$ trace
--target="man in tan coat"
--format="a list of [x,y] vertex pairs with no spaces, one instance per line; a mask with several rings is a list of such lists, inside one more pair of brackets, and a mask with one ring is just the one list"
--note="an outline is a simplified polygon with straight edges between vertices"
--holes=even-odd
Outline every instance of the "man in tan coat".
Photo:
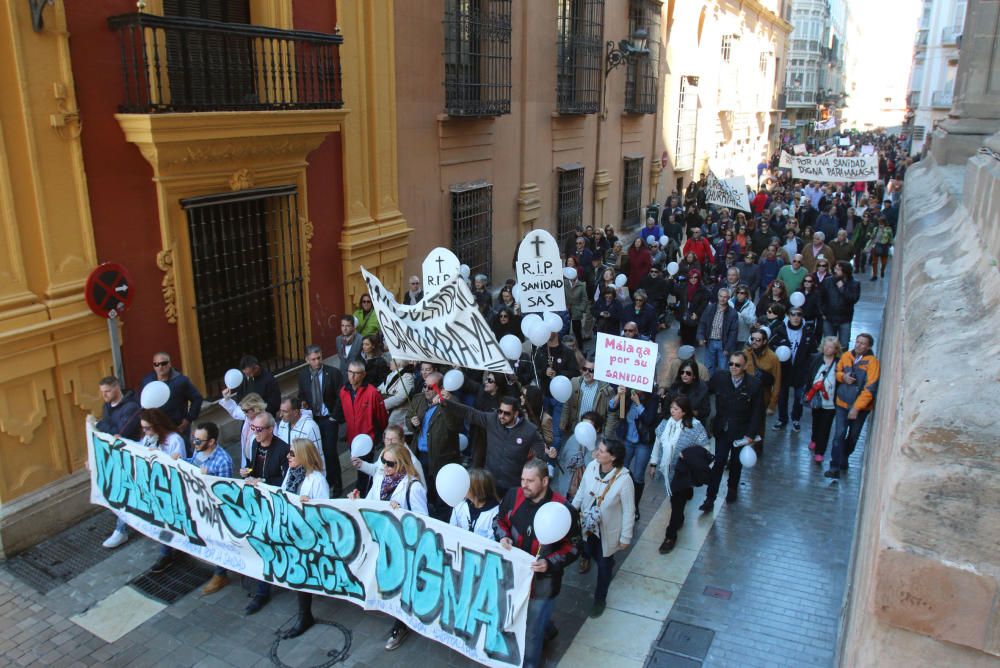
[[819,231],[814,231],[811,244],[806,244],[801,251],[803,264],[810,274],[816,271],[817,258],[823,256],[829,260],[835,257],[833,250],[825,241],[825,236],[823,232]]
[[591,355],[581,367],[581,375],[571,380],[572,391],[570,398],[564,405],[560,420],[560,428],[563,434],[572,433],[584,413],[591,411],[596,412],[605,421],[607,416],[608,406],[608,400],[612,393],[607,383],[597,381],[594,377],[595,362]]

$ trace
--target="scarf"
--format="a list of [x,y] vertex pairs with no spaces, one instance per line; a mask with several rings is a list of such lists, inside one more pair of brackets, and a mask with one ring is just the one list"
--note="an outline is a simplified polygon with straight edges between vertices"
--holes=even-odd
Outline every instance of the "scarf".
[[305,467],[301,466],[300,467],[290,468],[288,471],[288,477],[284,489],[286,491],[293,494],[298,494],[301,486],[306,476],[306,471]]
[[[688,274],[688,284],[686,287],[686,292],[688,303],[692,300],[697,292],[700,285],[700,281],[701,275],[699,271],[695,270],[691,270]],[[699,279],[699,285],[692,284],[690,280],[692,276],[697,276]]]
[[405,478],[405,473],[400,472],[392,475],[384,475],[381,485],[379,498],[383,501],[388,501],[401,481]]

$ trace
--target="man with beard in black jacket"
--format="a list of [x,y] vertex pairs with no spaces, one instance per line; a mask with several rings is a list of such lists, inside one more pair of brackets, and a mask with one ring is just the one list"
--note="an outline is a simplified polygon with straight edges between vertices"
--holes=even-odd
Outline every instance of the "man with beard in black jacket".
[[806,384],[813,379],[807,377],[811,358],[817,349],[818,341],[814,323],[804,321],[802,308],[793,306],[789,311],[785,322],[786,344],[791,352],[790,359],[781,363],[781,383],[778,399],[778,421],[772,426],[776,430],[783,430],[789,421],[788,401],[791,394],[793,404],[791,414],[792,430],[799,433],[801,427],[800,422],[803,411],[803,398]]

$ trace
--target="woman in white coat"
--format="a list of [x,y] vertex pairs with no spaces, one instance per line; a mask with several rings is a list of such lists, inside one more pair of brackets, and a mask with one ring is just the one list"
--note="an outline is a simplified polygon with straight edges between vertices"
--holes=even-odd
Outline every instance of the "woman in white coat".
[[248,467],[255,440],[251,427],[252,420],[259,414],[265,412],[267,407],[266,403],[258,393],[249,393],[237,404],[230,396],[235,392],[227,388],[222,391],[222,398],[219,402],[220,406],[229,413],[234,420],[242,420],[243,422],[240,439],[241,460],[241,467]]
[[[662,422],[663,428],[655,442],[649,466],[649,475],[652,480],[658,468],[663,476],[667,495],[671,500],[671,515],[665,539],[659,550],[662,555],[672,550],[676,542],[676,535],[684,521],[684,509],[686,502],[693,497],[693,485],[690,479],[690,470],[686,469],[683,476],[674,476],[685,450],[693,446],[699,446],[707,452],[709,438],[703,426],[693,415],[691,404],[687,396],[677,395],[670,404],[670,417]],[[695,466],[696,462],[690,462],[688,466]]]
[[450,519],[450,524],[494,541],[494,524],[499,508],[499,500],[496,493],[494,479],[486,469],[474,468],[468,471],[470,480],[469,490],[464,501],[454,507]]
[[[289,467],[281,486],[282,490],[294,496],[298,496],[301,503],[330,498],[329,487],[324,473],[324,469],[318,448],[310,439],[296,438],[292,442],[287,456]],[[315,621],[311,612],[312,594],[305,592],[297,592],[298,612],[296,621],[292,628],[282,634],[282,638],[293,638],[300,635],[313,625]]]
[[623,465],[626,455],[625,446],[619,442],[611,444],[602,441],[594,452],[594,460],[587,466],[572,504],[580,511],[581,525],[585,541],[583,548],[584,555],[579,568],[582,574],[589,570],[591,561],[596,563],[598,571],[594,605],[590,617],[599,617],[604,611],[614,563],[614,554],[628,547],[632,540],[635,520],[635,499],[634,484],[628,469]]
[[390,371],[385,379],[378,389],[384,400],[385,407],[389,414],[388,425],[400,425],[404,430],[409,426],[405,418],[409,407],[409,395],[414,385],[413,369],[393,359],[390,363]]
[[[409,449],[404,445],[393,445],[386,446],[374,467],[372,484],[365,500],[388,502],[393,509],[403,509],[424,515],[428,515],[426,487],[421,481],[413,462]],[[409,629],[402,621],[396,620],[384,649],[391,650],[398,648],[409,634]],[[353,499],[361,498],[357,489],[350,494]]]

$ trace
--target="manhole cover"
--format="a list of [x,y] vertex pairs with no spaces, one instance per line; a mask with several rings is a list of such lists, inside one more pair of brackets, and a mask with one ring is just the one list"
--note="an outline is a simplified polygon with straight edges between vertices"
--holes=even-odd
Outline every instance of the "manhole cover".
[[659,650],[654,650],[647,663],[647,668],[700,668],[702,663],[694,659]]
[[732,596],[732,591],[730,590],[720,588],[711,586],[706,586],[703,592],[704,595],[724,600],[730,600]]
[[6,561],[6,569],[41,593],[44,594],[71,580],[102,561],[112,554],[112,550],[103,548],[101,544],[113,531],[116,520],[115,514],[108,512],[99,512],[74,526]]
[[704,659],[714,638],[714,631],[706,628],[687,624],[669,620],[657,644],[658,649],[698,659]]
[[171,604],[207,582],[213,574],[213,567],[186,554],[176,552],[173,563],[164,572],[156,574],[146,572],[132,580],[129,584],[144,594],[167,604]]

